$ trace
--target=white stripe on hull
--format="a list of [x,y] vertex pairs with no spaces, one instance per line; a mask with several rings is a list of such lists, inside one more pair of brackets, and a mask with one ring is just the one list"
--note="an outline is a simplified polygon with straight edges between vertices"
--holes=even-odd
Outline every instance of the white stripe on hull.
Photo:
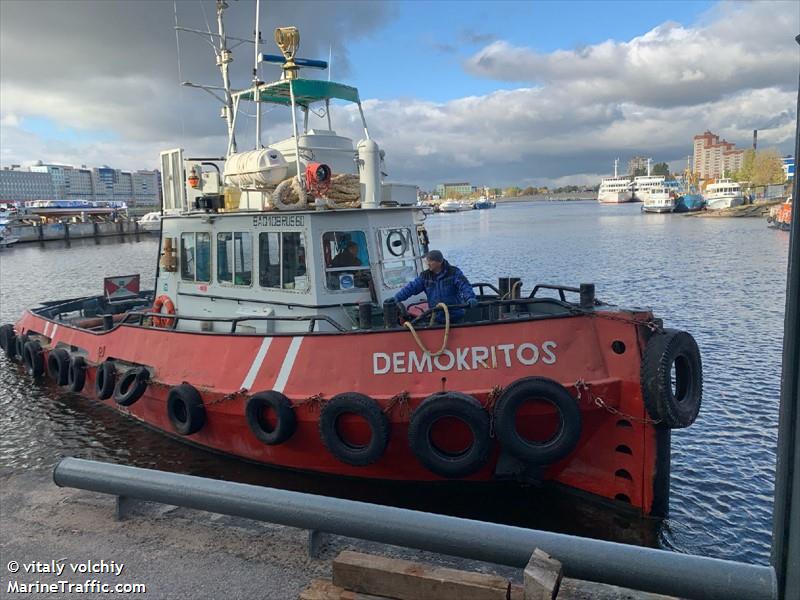
[[303,337],[293,337],[277,378],[273,389],[279,392],[283,392],[290,376],[293,368],[294,363],[303,340]]
[[249,390],[253,384],[266,356],[267,352],[273,338],[264,338],[254,358],[250,368],[243,381],[239,389],[245,389]]

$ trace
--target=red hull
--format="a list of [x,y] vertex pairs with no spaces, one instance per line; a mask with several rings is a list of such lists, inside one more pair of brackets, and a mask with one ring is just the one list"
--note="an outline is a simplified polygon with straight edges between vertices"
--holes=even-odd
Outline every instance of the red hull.
[[[197,444],[260,463],[347,476],[408,481],[429,481],[443,479],[427,470],[409,449],[407,438],[410,414],[429,394],[452,389],[471,395],[490,409],[493,389],[506,386],[523,377],[540,376],[557,381],[577,397],[576,381],[583,380],[591,387],[579,397],[583,428],[577,447],[567,457],[543,469],[541,477],[606,498],[624,501],[648,515],[665,515],[669,481],[669,430],[653,426],[644,407],[640,378],[641,358],[647,330],[638,323],[650,318],[649,313],[605,313],[451,328],[447,346],[452,352],[427,366],[416,362],[421,354],[408,331],[377,331],[347,334],[317,334],[270,337],[172,331],[124,324],[104,332],[86,331],[27,312],[15,327],[17,334],[37,335],[46,354],[57,346],[84,353],[89,366],[83,394],[95,398],[96,366],[108,359],[150,367],[154,374],[143,397],[126,409],[110,398],[104,402],[166,432],[175,433],[165,405],[170,387],[187,382],[201,391],[207,414],[204,428],[187,438]],[[368,466],[356,467],[339,462],[323,445],[319,431],[320,404],[339,393],[356,391],[371,397],[388,413],[391,428],[388,447],[380,460]],[[282,445],[265,445],[250,431],[245,418],[245,401],[254,392],[275,389],[282,391],[293,403],[298,421],[296,433]],[[542,435],[556,419],[555,409],[535,408],[520,413],[519,431]],[[494,439],[490,461],[467,480],[494,480],[502,449]],[[441,328],[420,332],[427,347],[438,347],[443,336]],[[461,445],[457,427],[437,433],[446,445]],[[344,422],[347,436],[366,435],[359,422]],[[391,401],[400,392],[408,392],[408,402]],[[612,351],[612,342],[622,342],[624,353]],[[608,408],[599,407],[596,398],[600,397]]]

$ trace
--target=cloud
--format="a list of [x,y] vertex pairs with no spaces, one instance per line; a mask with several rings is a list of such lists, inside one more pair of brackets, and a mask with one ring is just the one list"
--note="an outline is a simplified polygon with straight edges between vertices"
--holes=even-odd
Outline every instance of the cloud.
[[[718,4],[692,26],[668,22],[627,41],[610,40],[574,49],[542,53],[501,40],[490,41],[463,62],[468,74],[519,86],[439,103],[417,97],[363,101],[370,133],[386,151],[390,179],[431,187],[442,180],[464,180],[487,185],[584,183],[610,171],[614,159],[640,154],[673,164],[684,164],[695,134],[708,128],[734,142],[748,145],[753,129],[759,129],[759,143],[789,152],[794,132],[798,52],[793,37],[800,28],[795,3],[757,3]],[[24,3],[26,7],[2,0],[0,115],[2,134],[0,159],[4,164],[36,159],[137,168],[156,166],[160,149],[182,146],[195,155],[219,156],[225,140],[216,102],[201,92],[178,88],[171,2]],[[329,43],[334,47],[334,61],[345,82],[348,65],[344,42],[351,37],[378,32],[391,16],[384,3],[357,3],[350,6],[324,1],[302,11],[293,4],[271,3],[263,30],[270,33],[274,25],[297,22],[302,34],[302,56],[326,55]],[[182,76],[198,83],[213,83],[210,50],[203,39],[181,36]],[[116,133],[116,139],[87,143],[72,138],[58,144],[25,126],[29,117],[45,117],[68,129]],[[336,106],[333,110],[334,129],[357,139],[362,137],[357,109]],[[251,37],[252,4],[234,3],[228,28],[232,35]],[[272,110],[268,123],[285,120],[264,132],[269,142],[289,135],[288,110]],[[205,29],[205,21],[196,4],[177,4],[183,25]],[[248,80],[250,45],[237,49],[234,76],[240,84]],[[465,31],[453,37],[457,46],[487,34]],[[214,19],[211,2],[206,3],[209,19]],[[253,140],[241,135],[242,148]],[[249,131],[253,120],[245,117],[244,124]]]
[[[49,154],[30,157],[37,148],[13,132],[25,131],[24,117],[45,117],[65,128],[113,132],[121,141],[119,147],[111,147],[112,156],[128,155],[130,147],[139,147],[147,152],[136,160],[154,166],[158,159],[157,140],[173,140],[166,145],[173,148],[178,140],[188,147],[214,135],[221,139],[217,147],[224,146],[224,123],[213,116],[219,114],[219,103],[202,92],[179,88],[173,3],[166,0],[157,2],[29,1],[1,0],[0,7],[0,57],[3,157],[17,151],[19,159],[46,158]],[[301,56],[327,56],[330,46],[337,73],[346,78],[351,68],[344,43],[373,33],[387,21],[391,9],[382,3],[340,2],[262,2],[262,38],[267,52],[273,52],[272,31],[277,25],[296,24],[301,31]],[[180,36],[180,78],[198,83],[221,85],[207,39],[183,32]],[[215,2],[177,2],[180,25],[205,31],[208,23],[216,32]],[[227,34],[252,40],[255,2],[234,2],[225,14]],[[234,86],[245,87],[252,77],[253,46],[247,43],[235,49],[231,72]],[[263,66],[263,76],[271,78],[279,72],[276,66]],[[91,154],[96,148],[90,145],[84,149]]]
[[793,2],[722,3],[705,17],[711,21],[697,27],[685,27],[675,22],[667,22],[629,41],[610,40],[578,49],[541,53],[529,48],[515,46],[503,40],[493,42],[464,61],[465,70],[474,75],[490,79],[554,86],[597,102],[633,102],[641,105],[663,107],[697,104],[714,101],[744,89],[795,89],[799,54],[794,38],[800,26],[800,12]]

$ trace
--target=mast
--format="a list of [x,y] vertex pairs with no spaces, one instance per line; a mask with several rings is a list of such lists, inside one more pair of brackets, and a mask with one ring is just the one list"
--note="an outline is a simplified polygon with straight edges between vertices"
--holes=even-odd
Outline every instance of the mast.
[[619,159],[617,157],[614,162],[614,178],[616,179],[618,176],[618,163]]
[[651,163],[652,159],[648,157],[647,162],[647,176],[650,176],[651,174]]
[[259,54],[260,30],[259,18],[260,16],[260,0],[256,0],[256,4],[254,54],[253,80],[256,114],[256,149],[262,148],[261,141],[261,116],[259,83],[258,76]]
[[223,109],[228,130],[229,144],[229,154],[237,152],[234,130],[234,118],[233,102],[230,83],[229,66],[233,59],[232,53],[227,47],[227,40],[223,20],[223,12],[228,6],[226,0],[217,0],[217,17],[219,41],[219,49],[217,53],[217,64],[220,69],[222,77],[225,96],[225,105]]

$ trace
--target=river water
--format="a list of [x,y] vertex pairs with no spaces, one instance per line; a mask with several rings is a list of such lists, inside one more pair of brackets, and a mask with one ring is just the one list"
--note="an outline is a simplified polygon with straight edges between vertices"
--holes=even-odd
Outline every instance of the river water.
[[[788,233],[770,230],[762,219],[723,219],[641,214],[639,204],[601,206],[594,202],[525,202],[497,206],[495,210],[429,216],[427,226],[432,244],[474,281],[495,282],[498,276],[521,276],[528,291],[534,283],[596,283],[598,299],[614,304],[651,307],[667,326],[693,333],[703,355],[704,391],[701,414],[693,427],[673,432],[671,516],[658,526],[588,509],[579,502],[537,489],[521,490],[498,486],[472,490],[439,485],[414,494],[404,489],[275,470],[221,457],[170,439],[91,401],[64,392],[46,383],[32,384],[19,368],[0,357],[0,468],[13,471],[52,467],[61,457],[69,455],[352,498],[663,547],[683,552],[768,564],[777,429]],[[158,243],[145,235],[139,240],[73,241],[68,250],[60,243],[20,246],[0,251],[0,323],[13,322],[24,308],[38,302],[102,292],[102,277],[141,272],[144,286],[152,286]]]

